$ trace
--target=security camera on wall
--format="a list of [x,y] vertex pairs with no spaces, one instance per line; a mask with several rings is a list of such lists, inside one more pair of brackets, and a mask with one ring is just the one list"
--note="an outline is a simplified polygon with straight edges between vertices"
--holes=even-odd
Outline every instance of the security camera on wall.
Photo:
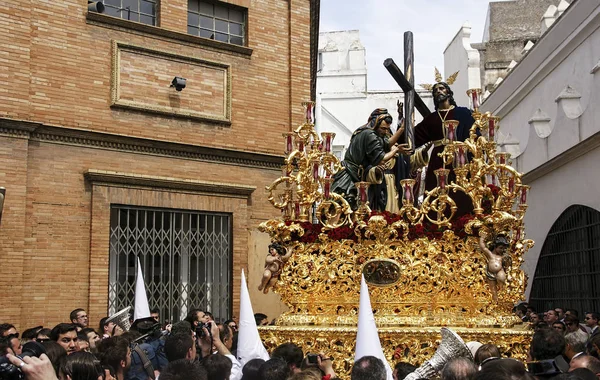
[[88,11],[93,12],[99,13],[103,13],[105,9],[105,8],[104,4],[100,1],[96,1],[88,0]]
[[181,77],[176,77],[172,80],[170,88],[171,87],[173,87],[177,90],[175,91],[182,91],[186,86],[186,79]]

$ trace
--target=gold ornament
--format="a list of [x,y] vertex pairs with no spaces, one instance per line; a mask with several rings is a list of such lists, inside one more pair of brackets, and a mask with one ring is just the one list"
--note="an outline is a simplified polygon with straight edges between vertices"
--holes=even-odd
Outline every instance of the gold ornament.
[[[386,356],[391,360],[395,351],[401,352],[402,360],[417,363],[429,358],[439,341],[439,326],[452,327],[465,340],[495,342],[503,353],[524,360],[531,331],[522,329],[521,320],[512,313],[513,305],[523,298],[528,278],[521,269],[524,255],[533,245],[533,240],[526,239],[523,221],[527,206],[526,200],[529,187],[522,183],[522,175],[511,166],[509,153],[498,152],[493,138],[499,119],[487,113],[474,112],[475,121],[466,141],[454,141],[455,121],[446,119],[444,148],[440,155],[444,166],[435,171],[439,183],[418,202],[414,200],[415,180],[405,179],[400,182],[401,208],[397,214],[371,212],[366,195],[367,183],[356,183],[359,194],[358,210],[353,211],[342,195],[330,192],[332,176],[343,167],[331,152],[332,134],[317,136],[310,118],[294,132],[285,135],[288,147],[295,138],[296,149],[289,152],[284,165],[284,175],[267,188],[270,202],[282,211],[282,217],[262,223],[259,229],[269,234],[272,241],[281,243],[294,252],[283,267],[275,290],[290,310],[278,318],[274,327],[260,329],[270,348],[290,340],[302,346],[305,352],[324,352],[335,357],[334,363],[341,373],[348,373],[352,363],[356,333],[361,275],[370,283],[370,298]],[[494,301],[486,275],[488,261],[478,245],[480,236],[492,237],[502,233],[510,242],[506,253],[511,257],[503,264],[506,280]],[[459,218],[454,217],[457,207],[451,196],[458,191],[468,196],[474,206],[473,213]],[[449,182],[449,168],[453,168],[456,179]]]

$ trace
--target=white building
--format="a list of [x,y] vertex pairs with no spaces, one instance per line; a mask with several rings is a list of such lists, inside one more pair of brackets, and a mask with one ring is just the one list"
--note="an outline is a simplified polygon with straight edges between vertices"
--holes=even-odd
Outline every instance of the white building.
[[[400,91],[367,91],[367,80],[366,51],[359,39],[359,30],[351,31],[329,32],[320,33],[317,84],[317,128],[319,132],[332,132],[336,133],[333,150],[341,159],[354,130],[366,122],[371,112],[377,108],[386,108],[394,118],[394,126],[397,120],[397,100],[403,101],[405,95]],[[433,110],[433,103],[430,93],[424,90],[417,91],[431,110]],[[415,110],[415,119],[417,123],[422,119],[419,113]],[[404,62],[396,62],[402,68]],[[395,80],[390,76],[389,81]]]
[[525,223],[527,236],[536,242],[535,247],[526,254],[525,269],[529,276],[526,296],[539,312],[551,307],[572,307],[580,310],[600,310],[600,178],[598,169],[600,155],[600,0],[576,0],[561,14],[486,100],[481,109],[500,115],[502,135],[519,142],[508,149],[513,155],[513,166],[525,173],[524,181],[531,186]]

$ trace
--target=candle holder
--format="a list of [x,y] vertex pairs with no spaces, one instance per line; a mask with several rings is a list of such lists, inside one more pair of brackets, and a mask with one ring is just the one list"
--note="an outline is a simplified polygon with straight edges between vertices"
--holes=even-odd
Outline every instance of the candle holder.
[[499,122],[500,118],[496,116],[489,116],[487,120],[488,122],[488,141],[492,142],[493,141],[495,140],[495,132],[499,127]]
[[495,154],[496,158],[496,162],[501,165],[510,165],[509,160],[511,156],[511,154],[507,152],[499,152]]
[[400,181],[400,183],[402,191],[402,202],[403,206],[408,206],[412,207],[414,204],[414,186],[416,182],[414,179],[404,179]]
[[327,153],[331,153],[332,149],[332,144],[336,134],[331,132],[322,132],[321,135],[323,139],[323,143],[324,151]]
[[524,208],[522,207],[527,207],[527,195],[530,188],[530,186],[528,185],[521,185],[519,188],[520,194],[519,207]]
[[444,142],[446,144],[456,141],[456,130],[458,126],[459,122],[456,120],[447,120],[443,122],[444,132],[445,135]]
[[282,134],[285,140],[285,148],[284,152],[287,156],[288,155],[293,152],[293,137],[295,134],[295,132],[287,132]]
[[365,216],[369,214],[371,210],[368,205],[368,191],[369,183],[363,181],[355,183],[358,193],[358,207],[355,212],[360,220],[364,219]]
[[314,116],[315,102],[310,101],[308,102],[303,102],[302,105],[304,108],[305,118],[306,122],[310,124],[314,124],[315,118]]
[[434,173],[436,177],[437,181],[437,185],[440,189],[442,194],[446,194],[447,178],[450,171],[450,170],[442,168],[440,169],[434,170]]
[[478,89],[471,89],[467,90],[467,94],[469,97],[469,105],[472,110],[476,113],[480,113],[478,111],[480,104],[481,89],[476,88]]
[[467,145],[461,142],[455,142],[454,145],[453,161],[453,165],[454,169],[461,168],[467,165],[468,161],[467,152]]

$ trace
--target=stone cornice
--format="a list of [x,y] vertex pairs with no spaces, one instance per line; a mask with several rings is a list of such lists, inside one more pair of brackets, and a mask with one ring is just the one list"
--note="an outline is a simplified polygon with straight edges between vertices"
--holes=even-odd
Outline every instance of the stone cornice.
[[279,156],[266,153],[250,152],[164,141],[112,134],[45,125],[37,123],[7,119],[0,119],[0,135],[13,137],[28,138],[35,141],[117,151],[160,156],[241,166],[279,170],[284,162],[283,156]]
[[201,193],[206,193],[215,196],[221,195],[242,198],[248,198],[256,190],[256,186],[250,186],[238,184],[221,183],[168,177],[154,176],[91,169],[84,173],[84,177],[93,184],[98,185],[137,187],[157,189],[169,189],[189,191]]
[[522,178],[523,183],[530,184],[534,181],[567,164],[572,161],[597,148],[600,146],[600,132],[597,133],[574,146],[560,155],[524,174]]

